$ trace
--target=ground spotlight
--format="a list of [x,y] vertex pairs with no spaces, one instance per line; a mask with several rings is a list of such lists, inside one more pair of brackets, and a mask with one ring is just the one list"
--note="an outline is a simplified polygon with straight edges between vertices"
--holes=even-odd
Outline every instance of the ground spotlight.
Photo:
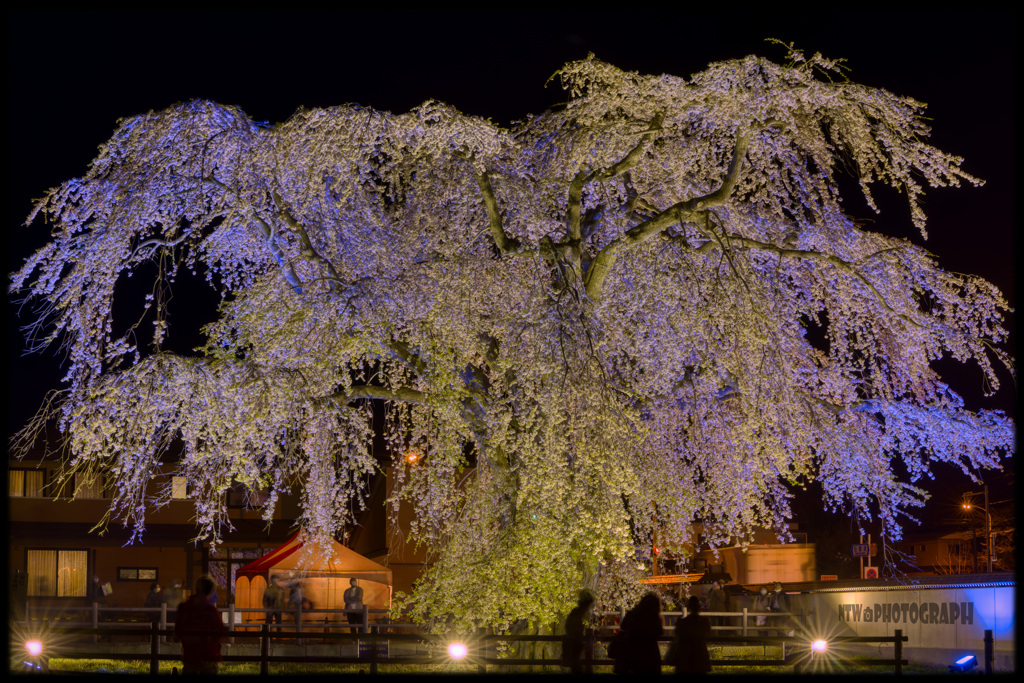
[[29,672],[36,673],[46,673],[48,669],[46,660],[43,656],[44,647],[42,641],[36,638],[32,638],[25,641],[24,645],[27,656],[24,665]]
[[962,671],[969,671],[978,665],[978,661],[974,655],[966,655],[956,660],[954,664],[949,667],[950,672]]
[[453,642],[448,645],[447,651],[450,657],[454,660],[463,660],[468,654],[468,649],[466,645],[460,642]]
[[810,647],[812,651],[816,653],[823,654],[828,651],[828,644],[826,640],[818,639],[811,642]]

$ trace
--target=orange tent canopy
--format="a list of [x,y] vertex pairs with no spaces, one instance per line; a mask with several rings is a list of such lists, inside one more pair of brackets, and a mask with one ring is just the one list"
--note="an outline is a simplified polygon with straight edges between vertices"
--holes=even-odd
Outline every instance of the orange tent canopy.
[[[393,580],[391,570],[334,541],[332,558],[328,560],[323,553],[303,552],[303,540],[301,531],[294,535],[280,547],[236,570],[235,585],[236,606],[246,608],[258,608],[262,606],[262,596],[272,576],[278,576],[287,589],[300,585],[304,595],[316,609],[344,609],[343,593],[349,588],[350,579],[356,579],[364,592],[364,604],[371,609],[390,609]],[[263,620],[263,614],[246,614],[245,621]],[[330,620],[345,620],[345,613],[331,615]]]
[[299,576],[342,577],[366,580],[392,585],[392,574],[391,570],[359,554],[334,540],[333,557],[327,561],[322,553],[301,553],[304,544],[301,531],[294,535],[280,547],[236,570],[236,577],[244,576],[251,579],[257,575],[269,579],[269,572]]

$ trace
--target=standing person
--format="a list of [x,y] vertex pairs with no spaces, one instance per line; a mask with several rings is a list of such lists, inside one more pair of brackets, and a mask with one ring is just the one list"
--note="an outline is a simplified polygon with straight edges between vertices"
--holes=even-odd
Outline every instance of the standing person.
[[285,590],[280,584],[278,575],[272,575],[270,585],[265,589],[262,600],[264,608],[266,609],[266,623],[270,624],[272,621],[278,624],[282,624],[282,612],[287,606]]
[[214,583],[209,579],[204,577],[197,580],[195,593],[179,606],[175,627],[175,636],[182,644],[183,674],[217,674],[218,662],[221,658],[220,643],[226,630],[219,612],[210,602],[210,597],[214,590]]
[[697,673],[708,673],[711,669],[711,662],[707,647],[707,641],[711,634],[711,623],[708,618],[700,615],[701,607],[699,599],[695,596],[691,596],[688,601],[687,608],[688,613],[686,617],[679,620],[676,625],[674,640],[670,650],[673,654],[672,661],[667,663],[675,665],[676,674]]
[[159,623],[161,614],[159,610],[164,602],[159,583],[153,582],[150,586],[150,590],[145,599],[144,607],[151,609],[155,608],[157,611],[149,613],[151,623]]
[[163,592],[165,602],[167,606],[167,624],[173,624],[176,618],[177,610],[183,599],[183,591],[181,585],[182,583],[180,579],[173,579],[170,587]]
[[103,585],[101,583],[99,577],[94,575],[92,579],[92,582],[89,593],[90,603],[98,603],[100,607],[106,607],[106,592]]
[[583,673],[581,658],[584,650],[586,630],[585,620],[594,601],[594,597],[588,590],[582,590],[579,595],[577,605],[569,614],[565,623],[565,631],[562,649],[562,665],[568,667],[573,674]]
[[360,610],[360,612],[349,611],[347,615],[350,624],[354,624],[363,625],[363,615],[361,611],[364,607],[363,600],[363,589],[359,587],[355,578],[350,579],[350,588],[344,592],[343,597],[346,610]]
[[[762,585],[754,602],[754,612],[759,613],[770,612],[771,600],[766,587]],[[763,614],[758,614],[755,618],[755,622],[757,626],[762,627],[767,625],[767,615]],[[762,628],[758,630],[759,635],[770,635],[770,631]]]
[[634,608],[626,613],[620,626],[620,631],[624,637],[622,641],[623,646],[616,658],[614,673],[639,674],[661,674],[661,658],[658,640],[664,633],[660,611],[661,605],[659,596],[652,592],[646,594]]
[[288,607],[293,612],[296,623],[301,623],[301,612],[304,606],[303,589],[300,580],[295,580],[290,583],[290,590],[287,601]]
[[208,598],[209,604],[214,607],[217,607],[219,600],[219,596],[216,590],[216,584],[210,575],[206,574],[202,578],[209,580],[213,588]]
[[774,592],[770,595],[769,606],[769,611],[776,613],[786,613],[785,615],[775,616],[771,618],[772,625],[775,626],[775,635],[782,636],[787,635],[788,631],[787,627],[790,618],[788,613],[791,612],[791,604],[789,596],[782,589],[782,585],[779,581],[774,584]]
[[[728,601],[727,596],[719,580],[713,580],[708,596],[708,612],[728,612]],[[726,626],[726,617],[720,616],[715,616],[710,618],[714,626]]]
[[[96,604],[97,612],[96,617],[98,621],[105,621],[106,615],[98,611],[106,606],[106,598],[107,594],[102,583],[101,585],[99,577],[94,575],[88,592],[89,606],[90,611]],[[109,636],[94,636],[93,642],[101,641],[109,638]]]

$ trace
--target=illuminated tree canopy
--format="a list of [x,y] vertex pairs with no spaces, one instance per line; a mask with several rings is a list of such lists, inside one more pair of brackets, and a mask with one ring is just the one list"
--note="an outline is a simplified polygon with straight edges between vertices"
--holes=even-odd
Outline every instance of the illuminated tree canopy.
[[[435,557],[410,604],[422,614],[447,615],[455,625],[482,619],[499,626],[520,618],[548,623],[572,606],[576,589],[589,584],[609,603],[631,590],[640,548],[685,549],[701,519],[703,542],[717,547],[762,525],[785,531],[792,489],[819,480],[827,506],[881,521],[890,539],[925,495],[915,484],[935,461],[957,463],[970,475],[1013,453],[1015,427],[1001,412],[971,412],[929,364],[945,356],[979,365],[993,391],[999,365],[1013,365],[1003,350],[1007,304],[996,287],[980,278],[941,271],[932,255],[910,242],[862,229],[843,211],[837,175],[847,172],[873,208],[872,186],[888,185],[905,193],[915,226],[925,232],[924,188],[981,183],[960,169],[961,160],[928,145],[922,103],[846,80],[839,62],[790,50],[785,66],[754,56],[713,65],[689,78],[628,73],[593,57],[566,65],[557,75],[569,98],[563,106],[505,128],[432,100],[401,116],[355,105],[301,111],[277,126],[254,121],[237,108],[197,100],[121,121],[85,175],[48,192],[27,219],[52,224],[52,240],[13,274],[12,289],[38,308],[32,331],[39,345],[60,344],[67,352],[66,384],[19,437],[24,445],[53,416],[69,441],[68,469],[102,470],[118,484],[110,515],[142,532],[147,509],[169,502],[171,490],[144,493],[155,471],[187,477],[201,537],[217,539],[227,519],[223,493],[234,482],[271,491],[267,518],[281,491],[301,488],[304,528],[323,543],[352,523],[364,475],[375,469],[373,405],[384,405],[386,440],[396,459],[412,447],[425,455],[415,467],[401,467],[397,496],[416,507],[415,535]],[[222,297],[218,318],[204,328],[205,346],[186,356],[165,351],[169,283],[183,267],[206,276]],[[135,270],[157,273],[137,323],[117,318]],[[164,457],[172,443],[184,444],[180,460]]]

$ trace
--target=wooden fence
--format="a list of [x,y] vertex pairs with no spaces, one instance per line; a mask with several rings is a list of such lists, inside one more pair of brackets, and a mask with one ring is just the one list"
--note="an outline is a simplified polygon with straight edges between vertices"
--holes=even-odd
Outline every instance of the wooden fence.
[[[224,662],[258,662],[261,674],[269,674],[269,663],[286,662],[356,664],[368,665],[370,673],[376,673],[382,664],[436,665],[448,659],[446,645],[452,637],[427,634],[419,625],[370,621],[371,615],[379,616],[387,610],[362,610],[360,625],[329,621],[331,613],[348,613],[344,610],[284,610],[293,620],[286,624],[242,622],[240,618],[247,612],[266,613],[263,609],[221,608],[229,624],[225,642],[258,642],[258,654],[226,654]],[[173,636],[173,628],[168,628],[168,610],[151,608],[105,608],[92,606],[92,623],[34,620],[17,624],[11,632],[36,633],[47,643],[47,657],[129,660],[149,659],[151,673],[157,673],[160,661],[180,660],[180,655],[160,646]],[[736,613],[706,613],[736,621],[736,625],[716,625],[709,645],[781,645],[782,658],[712,660],[712,666],[802,666],[814,660],[806,638],[786,635],[764,635],[761,630],[781,630],[787,626],[756,624],[756,617],[765,615],[744,611]],[[481,632],[467,636],[470,651],[468,660],[484,673],[489,666],[560,666],[559,657],[516,657],[517,643],[560,643],[559,635],[500,635]],[[149,653],[104,653],[73,645],[72,640],[61,636],[85,636],[94,643],[101,636],[140,636],[149,641]],[[893,643],[893,658],[861,659],[857,663],[891,666],[898,675],[906,663],[901,650],[907,639],[898,629],[892,637],[851,637],[831,639],[830,643]],[[582,665],[589,671],[595,666],[612,665],[614,661],[603,655],[603,647],[614,635],[618,624],[606,624],[589,640]],[[300,653],[287,646],[314,640],[341,649],[346,643],[355,645],[355,656]],[[403,644],[415,653],[393,656],[391,647]],[[682,613],[662,613],[667,627]],[[777,613],[770,616],[794,618],[799,615]],[[132,624],[126,620],[141,617],[145,622]],[[327,613],[321,622],[317,613]]]

